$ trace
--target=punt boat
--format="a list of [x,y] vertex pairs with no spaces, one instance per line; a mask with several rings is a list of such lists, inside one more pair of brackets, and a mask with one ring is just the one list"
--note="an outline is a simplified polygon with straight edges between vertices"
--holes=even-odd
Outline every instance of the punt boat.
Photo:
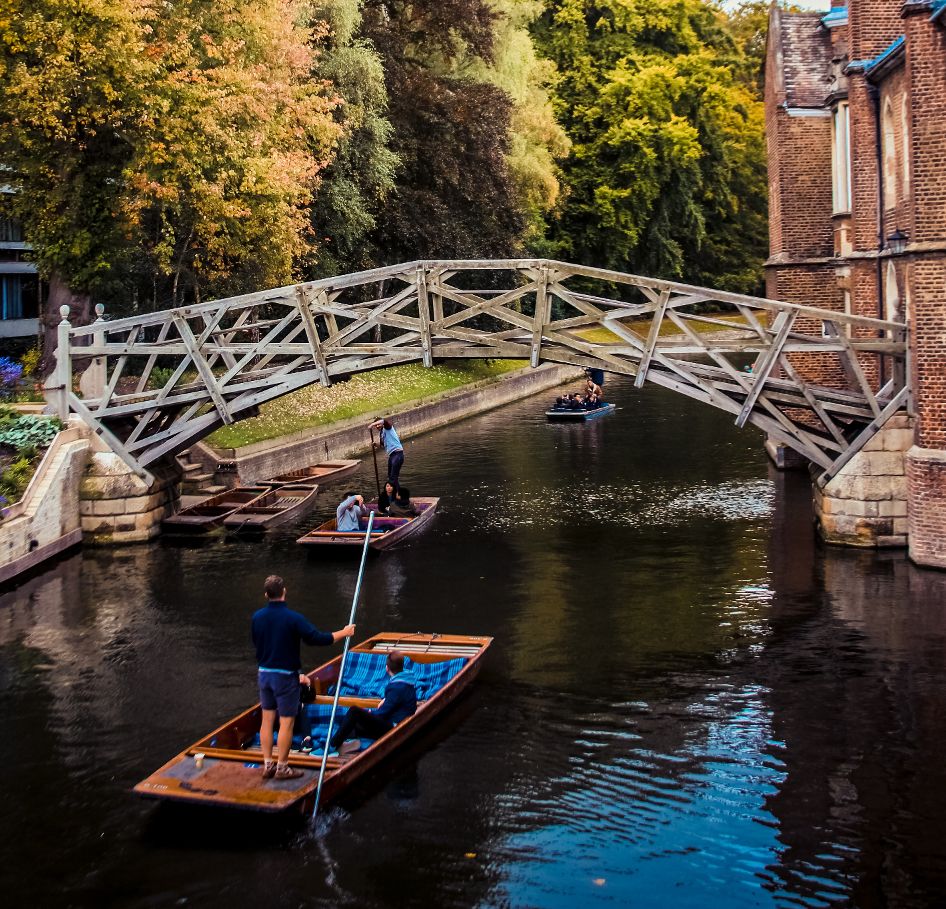
[[581,408],[573,409],[555,406],[545,412],[546,419],[551,422],[585,422],[599,418],[616,410],[616,405],[612,403],[606,403],[590,409]]
[[[134,787],[134,792],[148,798],[274,813],[295,810],[311,813],[341,657],[339,656],[308,673],[314,687],[315,701],[304,707],[311,724],[314,751],[302,753],[300,736],[295,737],[288,764],[304,771],[302,778],[290,780],[263,780],[259,733],[261,714],[259,703],[194,743]],[[406,655],[405,668],[412,669],[417,680],[418,707],[416,712],[375,741],[361,740],[361,750],[327,760],[320,804],[326,804],[374,767],[435,718],[464,691],[478,674],[483,656],[493,640],[489,637],[419,633],[413,634],[380,633],[349,650],[336,717],[337,724],[351,706],[378,707],[387,682],[386,657],[394,649]]]
[[208,498],[194,505],[186,507],[161,521],[161,530],[166,533],[206,533],[220,526],[225,518],[242,508],[255,503],[271,491],[272,487],[266,484],[235,487]]
[[[412,497],[411,502],[419,514],[415,517],[397,517],[375,514],[369,547],[375,551],[389,548],[422,529],[430,522],[436,511],[439,501],[439,497]],[[297,543],[309,546],[320,546],[326,549],[343,550],[348,548],[358,552],[363,545],[365,532],[367,528],[367,518],[361,518],[359,531],[337,531],[335,518],[333,518],[298,539]],[[366,503],[368,511],[376,511],[378,503]]]
[[223,518],[224,527],[228,532],[239,533],[263,532],[271,527],[291,520],[299,516],[314,504],[318,492],[319,486],[313,482],[297,482],[295,483],[271,487],[268,492]]
[[335,460],[323,462],[296,470],[283,473],[266,481],[267,483],[276,484],[307,482],[313,482],[323,486],[347,476],[354,472],[360,464],[360,460]]

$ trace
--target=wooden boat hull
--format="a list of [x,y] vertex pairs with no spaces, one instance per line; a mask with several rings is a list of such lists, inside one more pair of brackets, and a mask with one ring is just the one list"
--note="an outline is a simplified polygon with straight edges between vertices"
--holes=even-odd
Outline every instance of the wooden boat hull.
[[[258,746],[241,747],[259,728],[261,710],[259,703],[189,747],[134,787],[134,792],[146,798],[266,812],[312,811],[322,753],[290,752],[289,764],[304,771],[302,778],[287,781],[261,780],[261,753]],[[404,650],[418,664],[463,657],[465,665],[410,716],[361,752],[349,757],[328,759],[322,791],[322,805],[331,801],[356,780],[365,775],[456,700],[478,674],[484,654],[493,640],[488,637],[450,635],[381,633],[352,648],[352,653],[386,653],[393,649]],[[321,704],[332,702],[327,689],[338,679],[339,656],[309,673]],[[379,701],[343,696],[339,703],[370,705]],[[203,755],[199,762],[194,756]]]
[[[420,512],[416,518],[391,518],[384,516],[376,516],[369,548],[376,551],[386,549],[396,545],[428,526],[433,518],[439,503],[439,497],[415,497],[411,500]],[[300,544],[328,549],[360,551],[364,543],[365,527],[358,531],[343,532],[335,530],[336,522],[333,518],[297,540]],[[368,503],[369,510],[376,510],[376,503]],[[362,524],[366,525],[366,519],[362,519]]]
[[360,464],[360,460],[336,460],[327,461],[296,470],[283,473],[266,481],[268,483],[280,484],[304,482],[314,482],[322,486],[327,485],[348,476],[354,472]]
[[169,533],[199,534],[208,532],[220,526],[227,517],[242,508],[254,503],[271,491],[272,487],[265,484],[251,486],[237,487],[211,497],[195,505],[186,507],[177,513],[163,520],[161,524],[162,532]]
[[223,525],[230,533],[260,533],[298,517],[314,505],[320,487],[313,483],[300,482],[273,487],[270,492],[224,518]]
[[616,405],[609,403],[593,409],[588,410],[580,409],[571,410],[561,409],[551,409],[545,412],[546,419],[551,422],[587,422],[604,416],[616,410]]

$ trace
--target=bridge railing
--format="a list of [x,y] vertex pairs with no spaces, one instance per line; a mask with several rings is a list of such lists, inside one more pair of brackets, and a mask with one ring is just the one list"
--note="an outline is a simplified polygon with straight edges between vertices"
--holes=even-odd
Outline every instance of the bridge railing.
[[[838,471],[896,410],[908,405],[906,326],[899,323],[550,260],[419,261],[151,313],[74,327],[64,319],[60,329],[60,355],[54,385],[61,411],[80,414],[134,470],[148,478],[148,465],[179,451],[218,428],[252,414],[262,404],[310,384],[399,363],[475,357],[522,358],[537,367],[541,362],[570,363],[634,377],[638,387],[648,380],[731,413],[738,425],[752,424],[806,456],[822,468],[822,482]],[[73,386],[74,363],[88,363],[77,391]]]

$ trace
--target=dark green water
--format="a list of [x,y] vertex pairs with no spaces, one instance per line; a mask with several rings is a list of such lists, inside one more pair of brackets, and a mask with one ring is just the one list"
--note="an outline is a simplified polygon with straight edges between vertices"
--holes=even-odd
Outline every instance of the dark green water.
[[[641,393],[614,379],[606,389],[620,411],[589,426],[546,426],[536,398],[409,441],[403,478],[415,494],[443,495],[443,511],[424,536],[369,563],[358,635],[385,629],[490,634],[497,638],[476,689],[406,751],[330,809],[319,831],[141,802],[128,789],[165,760],[257,698],[248,623],[266,573],[286,576],[290,602],[324,628],[344,624],[355,581],[354,564],[310,558],[293,539],[335,507],[333,488],[310,517],[260,543],[218,541],[199,547],[157,545],[77,554],[0,598],[0,780],[0,895],[13,906],[499,906],[528,907],[932,906],[946,894],[946,575],[914,569],[904,556],[823,549],[813,540],[806,482],[770,471],[755,433],[737,431],[726,416],[657,389]],[[374,473],[366,462],[359,483],[368,492]],[[313,666],[327,654],[310,648],[305,661]]]

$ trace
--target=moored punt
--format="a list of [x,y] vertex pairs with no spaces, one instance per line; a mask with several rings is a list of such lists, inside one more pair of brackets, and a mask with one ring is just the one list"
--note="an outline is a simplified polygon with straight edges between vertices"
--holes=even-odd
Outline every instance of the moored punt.
[[267,493],[224,518],[223,525],[229,532],[262,532],[273,526],[281,524],[299,516],[314,504],[319,488],[314,482],[298,482],[295,483],[271,487]]
[[[298,738],[294,742],[288,763],[305,771],[300,779],[263,781],[262,756],[258,741],[261,713],[259,703],[190,746],[133,788],[143,797],[273,813],[295,809],[310,811],[314,800],[332,700],[341,658],[337,657],[309,673],[317,699],[305,708],[312,722],[312,736],[315,748],[311,754],[297,750]],[[351,649],[343,677],[336,724],[351,706],[377,707],[386,685],[386,655],[393,649],[404,651],[417,680],[418,706],[416,713],[356,753],[327,760],[320,804],[326,804],[430,722],[473,681],[492,638],[460,635],[381,633]]]
[[276,484],[306,482],[311,481],[323,486],[345,477],[354,472],[360,464],[360,460],[334,460],[323,462],[296,470],[283,473],[265,482]]
[[205,533],[221,525],[225,518],[241,508],[255,503],[271,491],[272,486],[264,484],[236,487],[208,498],[194,505],[186,507],[161,522],[162,532],[173,533]]
[[[428,524],[435,514],[439,501],[439,497],[412,497],[411,501],[418,513],[417,517],[391,517],[379,514],[375,516],[369,547],[378,550],[389,548],[422,529]],[[321,546],[327,549],[343,549],[350,548],[354,551],[359,551],[364,542],[367,520],[362,518],[359,531],[337,531],[334,517],[297,540],[300,544],[312,546]],[[378,503],[369,503],[365,506],[372,511],[376,510]]]
[[546,419],[553,422],[586,422],[603,416],[616,410],[616,405],[612,403],[605,403],[593,408],[575,408],[553,407],[545,412]]

